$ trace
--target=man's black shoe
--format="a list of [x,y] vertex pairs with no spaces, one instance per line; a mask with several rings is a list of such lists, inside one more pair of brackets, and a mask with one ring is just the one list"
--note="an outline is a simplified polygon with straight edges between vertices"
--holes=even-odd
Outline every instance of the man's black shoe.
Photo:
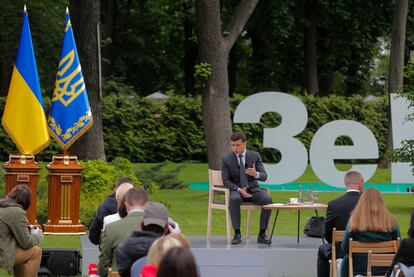
[[241,239],[241,234],[237,233],[236,233],[233,238],[231,242],[231,244],[235,245],[236,244],[240,244],[242,240]]
[[268,238],[264,232],[263,234],[259,234],[257,239],[257,243],[262,244],[269,244],[270,242]]

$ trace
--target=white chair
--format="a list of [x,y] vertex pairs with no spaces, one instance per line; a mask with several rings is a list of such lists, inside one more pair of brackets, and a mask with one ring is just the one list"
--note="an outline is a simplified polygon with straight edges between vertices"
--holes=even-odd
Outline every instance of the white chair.
[[[225,210],[226,216],[226,230],[227,242],[230,243],[231,241],[231,230],[232,230],[230,214],[229,209],[229,190],[223,184],[220,170],[213,170],[209,169],[209,190],[208,211],[207,234],[207,240],[210,241],[211,239],[212,215],[212,209],[218,209]],[[250,238],[251,212],[254,210],[261,209],[261,206],[252,203],[246,202],[241,204],[241,209],[247,211],[246,230],[246,239]],[[224,193],[224,200],[219,201],[214,199],[215,193],[220,192]],[[268,193],[269,193],[269,189],[264,189]]]

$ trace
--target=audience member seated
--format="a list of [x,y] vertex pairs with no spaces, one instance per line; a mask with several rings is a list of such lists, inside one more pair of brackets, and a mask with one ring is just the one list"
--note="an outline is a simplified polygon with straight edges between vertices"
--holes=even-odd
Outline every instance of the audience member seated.
[[[139,277],[152,277],[156,277],[157,272],[160,262],[168,250],[174,247],[183,247],[180,241],[170,236],[163,236],[154,241],[149,250],[147,258],[147,264],[143,267]],[[131,276],[133,277],[137,277],[139,276]]]
[[148,202],[148,197],[146,193],[143,189],[134,187],[134,188],[129,189],[125,195],[125,204],[128,214],[126,217],[107,225],[102,234],[101,245],[101,249],[99,257],[99,275],[103,277],[107,276],[107,271],[110,267],[115,271],[117,271],[115,252],[116,247],[127,238],[129,237],[132,232],[141,230],[141,223],[143,218],[144,210]]
[[186,238],[186,236],[181,233],[172,233],[170,232],[169,236],[174,238],[178,240],[179,240],[182,245],[182,247],[190,249],[191,245],[190,241]]
[[414,210],[413,208],[411,215],[410,226],[408,232],[408,238],[402,240],[400,247],[393,260],[393,262],[389,270],[388,269],[387,277],[391,274],[393,267],[399,263],[401,263],[407,266],[407,267],[414,266]]
[[105,226],[120,219],[121,219],[121,217],[119,213],[119,208],[126,192],[131,188],[134,187],[131,183],[122,183],[116,190],[115,197],[117,204],[117,208],[118,212],[110,215],[105,216],[103,220],[103,231],[105,228]]
[[197,267],[195,259],[189,248],[181,247],[174,247],[169,250],[162,259],[159,266],[156,277],[197,277],[198,275],[197,271]]
[[118,271],[122,277],[129,277],[132,264],[140,258],[146,256],[151,245],[156,239],[168,233],[168,213],[166,208],[163,204],[157,203],[150,203],[144,211],[143,219],[141,223],[142,231],[135,231],[122,243],[117,247],[116,252]]
[[36,246],[43,240],[43,234],[41,230],[36,228],[31,228],[28,224],[26,212],[31,204],[32,194],[30,188],[25,185],[16,185],[7,195],[6,199],[0,200],[0,266],[9,272],[13,271],[13,276],[18,277],[37,277],[41,261],[42,253],[41,247]]
[[[330,265],[329,260],[331,259],[332,251],[332,236],[333,228],[340,230],[345,230],[352,210],[353,210],[358,202],[361,193],[363,189],[363,185],[364,181],[362,176],[358,172],[350,171],[345,176],[344,181],[347,192],[339,198],[333,200],[328,203],[324,228],[324,237],[328,243],[320,246],[318,251],[317,270],[318,277],[330,277]],[[343,258],[345,254],[341,249],[341,245],[340,243],[336,245],[336,258]]]
[[[381,193],[376,188],[369,188],[362,193],[357,205],[352,213],[348,223],[342,244],[342,249],[344,253],[348,253],[349,247],[349,240],[351,237],[354,241],[369,242],[373,242],[388,241],[397,239],[400,235],[399,227],[395,218],[388,210],[383,200]],[[353,269],[354,275],[367,275],[367,254],[355,254],[353,257]],[[346,254],[341,264],[341,277],[348,277],[348,266],[349,258]],[[373,268],[373,275],[385,275],[387,268]]]
[[105,216],[117,213],[117,203],[115,197],[115,191],[120,185],[124,183],[128,183],[133,184],[132,180],[127,177],[123,177],[118,180],[114,188],[114,192],[110,195],[106,197],[102,203],[100,204],[95,217],[93,221],[89,230],[89,238],[90,242],[98,246],[100,243],[101,232],[103,228],[103,220]]
[[[147,256],[145,256],[135,261],[131,267],[131,276],[139,276],[143,267],[147,262]],[[183,234],[179,233],[171,233],[167,236],[177,239],[182,245],[182,247],[190,249],[191,244],[190,243],[190,242]]]

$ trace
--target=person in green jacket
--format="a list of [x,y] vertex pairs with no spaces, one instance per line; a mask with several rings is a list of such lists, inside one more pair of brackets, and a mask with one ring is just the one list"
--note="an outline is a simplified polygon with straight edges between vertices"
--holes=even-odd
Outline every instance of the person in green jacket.
[[[376,188],[369,188],[362,193],[362,194],[357,205],[351,214],[342,243],[342,249],[344,253],[349,253],[349,240],[351,237],[354,241],[367,242],[377,242],[395,240],[400,237],[400,231],[396,219],[388,210],[381,194]],[[353,271],[354,275],[367,275],[367,254],[353,254]],[[341,277],[347,277],[348,275],[349,258],[346,254],[341,264]],[[373,267],[373,275],[385,275],[387,268],[377,268]]]
[[13,272],[13,276],[18,277],[37,277],[41,261],[42,253],[41,248],[37,246],[43,238],[43,233],[40,229],[32,228],[28,225],[26,210],[30,207],[32,196],[30,188],[25,185],[18,185],[10,191],[5,199],[0,200],[0,266],[9,272]]

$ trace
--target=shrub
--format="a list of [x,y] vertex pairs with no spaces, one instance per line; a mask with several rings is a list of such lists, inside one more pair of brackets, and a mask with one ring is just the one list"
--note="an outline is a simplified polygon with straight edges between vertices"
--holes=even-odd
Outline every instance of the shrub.
[[82,172],[83,179],[80,198],[81,204],[81,215],[80,213],[81,222],[87,226],[89,226],[94,218],[99,205],[104,199],[108,195],[112,193],[117,180],[121,177],[125,176],[131,178],[136,186],[142,186],[141,183],[136,177],[133,169],[133,165],[127,160],[123,158],[116,158],[113,164],[105,163],[107,162],[101,160],[82,162],[84,169],[83,174]]

